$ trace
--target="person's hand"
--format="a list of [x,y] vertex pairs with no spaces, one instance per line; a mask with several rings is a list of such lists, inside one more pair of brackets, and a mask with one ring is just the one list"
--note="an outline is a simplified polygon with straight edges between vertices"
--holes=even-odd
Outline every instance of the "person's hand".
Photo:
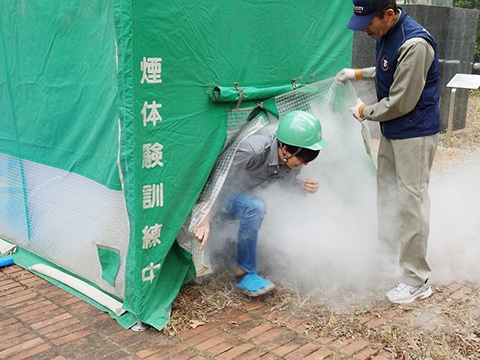
[[208,214],[207,217],[193,229],[193,234],[200,244],[200,248],[202,251],[205,246],[209,236],[210,232],[210,219]]
[[350,111],[351,111],[353,116],[358,120],[361,121],[365,120],[365,118],[363,114],[363,111],[366,105],[365,104],[360,98],[357,98],[356,104],[354,106],[350,107]]
[[302,188],[305,189],[303,190],[309,193],[316,193],[319,188],[319,182],[316,180],[311,178],[307,178],[302,184]]
[[362,69],[357,69],[345,68],[340,71],[336,75],[335,79],[342,84],[344,84],[348,81],[357,81],[362,79]]

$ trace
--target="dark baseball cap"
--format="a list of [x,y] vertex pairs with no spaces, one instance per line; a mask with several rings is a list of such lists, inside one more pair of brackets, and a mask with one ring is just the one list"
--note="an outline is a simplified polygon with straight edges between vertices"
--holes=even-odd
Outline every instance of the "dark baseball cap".
[[353,0],[353,4],[354,12],[347,26],[349,28],[356,31],[361,31],[368,27],[371,22],[375,16],[377,12],[387,7],[391,2],[391,0]]

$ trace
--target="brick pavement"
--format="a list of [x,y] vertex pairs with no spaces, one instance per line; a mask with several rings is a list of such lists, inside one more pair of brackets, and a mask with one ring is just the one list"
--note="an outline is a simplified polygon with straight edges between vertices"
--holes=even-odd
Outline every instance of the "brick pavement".
[[[72,359],[178,359],[296,359],[390,359],[391,354],[380,344],[373,344],[368,341],[356,338],[349,339],[320,337],[317,333],[305,331],[303,324],[294,321],[287,324],[277,321],[276,316],[261,300],[250,302],[220,314],[211,322],[180,333],[173,337],[153,329],[141,333],[124,329],[105,313],[18,266],[14,265],[0,270],[0,359],[16,360],[21,359],[49,360]],[[358,321],[367,326],[378,326],[396,315],[392,310],[381,315],[370,314],[359,317]],[[466,289],[460,285],[449,288],[453,297]]]

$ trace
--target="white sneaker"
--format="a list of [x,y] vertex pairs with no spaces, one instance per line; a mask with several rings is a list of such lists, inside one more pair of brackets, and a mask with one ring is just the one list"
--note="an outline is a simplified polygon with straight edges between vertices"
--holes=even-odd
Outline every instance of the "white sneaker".
[[386,295],[389,301],[393,303],[397,303],[401,304],[412,303],[413,301],[429,297],[433,293],[430,285],[427,281],[423,286],[417,287],[411,286],[404,283],[399,282],[394,289],[387,292]]

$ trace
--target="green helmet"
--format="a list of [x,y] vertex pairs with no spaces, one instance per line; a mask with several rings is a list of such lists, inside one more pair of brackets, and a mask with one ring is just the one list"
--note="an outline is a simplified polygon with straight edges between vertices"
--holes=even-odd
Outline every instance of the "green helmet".
[[319,120],[308,112],[296,110],[298,111],[292,111],[284,115],[280,122],[275,135],[278,140],[284,144],[315,150],[320,150],[326,147],[327,143],[323,138],[321,125]]

